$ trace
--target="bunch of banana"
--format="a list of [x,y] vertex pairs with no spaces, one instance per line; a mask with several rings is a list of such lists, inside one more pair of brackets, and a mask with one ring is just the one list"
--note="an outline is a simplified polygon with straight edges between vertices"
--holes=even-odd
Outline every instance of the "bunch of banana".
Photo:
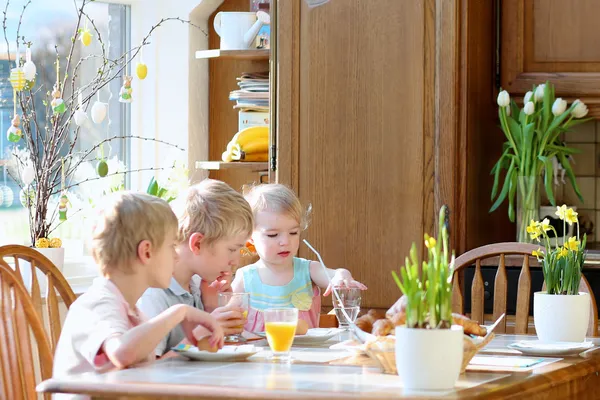
[[227,144],[227,149],[222,155],[223,162],[240,161],[268,161],[269,131],[269,126],[256,126],[244,129],[235,134],[231,141]]

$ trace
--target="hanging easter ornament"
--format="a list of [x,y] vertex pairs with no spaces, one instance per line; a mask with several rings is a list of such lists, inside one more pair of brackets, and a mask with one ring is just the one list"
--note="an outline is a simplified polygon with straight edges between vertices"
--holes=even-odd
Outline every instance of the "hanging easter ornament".
[[66,111],[66,107],[61,97],[62,94],[57,83],[54,87],[54,89],[52,93],[53,100],[51,101],[51,105],[54,113],[57,114],[61,114],[65,112]]
[[119,95],[119,102],[126,103],[131,103],[132,101],[132,90],[131,85],[132,77],[127,75],[124,76],[124,81],[123,85],[120,90]]
[[107,176],[109,171],[108,165],[106,161],[106,159],[104,155],[104,146],[102,143],[99,148],[99,157],[100,161],[98,162],[96,170],[99,177],[103,177],[102,178]]
[[33,206],[35,198],[36,192],[35,193],[35,188],[31,186],[24,188],[20,191],[19,198],[21,205],[25,208],[29,208]]
[[94,123],[98,124],[102,123],[102,122],[106,116],[107,112],[107,108],[105,103],[100,102],[100,96],[98,91],[98,99],[94,104],[92,107],[91,112],[91,116]]
[[79,92],[78,97],[78,107],[74,114],[74,120],[77,126],[81,126],[86,122],[88,118],[87,115],[83,109],[82,98],[82,94],[83,93]]
[[16,67],[12,68],[9,76],[9,80],[14,90],[18,92],[25,88],[26,82],[25,74],[22,67],[20,65],[20,56],[21,55],[17,54],[16,63]]
[[25,89],[29,90],[32,89],[35,83],[35,80],[37,69],[35,65],[31,59],[31,52],[30,48],[26,48],[26,61],[22,68],[25,76],[26,82]]
[[67,196],[67,192],[65,188],[65,177],[64,158],[61,161],[61,196],[59,200],[58,212],[59,214],[59,221],[67,221],[67,216],[68,206],[70,206],[70,202]]
[[140,60],[136,65],[136,76],[141,80],[145,79],[147,75],[148,71],[147,65],[144,63],[143,58],[143,48],[142,46],[140,53]]
[[89,30],[88,27],[88,23],[86,19],[85,27],[81,33],[80,39],[83,45],[87,47],[88,46],[91,44],[92,39],[92,35]]
[[13,114],[14,116],[11,122],[11,126],[7,129],[7,138],[9,142],[15,143],[19,142],[22,136],[22,131],[20,128],[20,118],[17,114],[16,106],[17,102],[17,95],[16,89],[13,89]]
[[31,163],[27,163],[24,167],[21,173],[21,179],[23,183],[24,186],[29,187],[34,180],[35,178],[35,171],[33,166]]
[[66,110],[66,106],[62,98],[61,99],[62,94],[60,90],[60,75],[59,58],[57,58],[56,63],[56,82],[53,89],[52,94],[53,100],[51,101],[51,105],[52,109],[55,114],[63,114]]
[[3,199],[3,206],[7,208],[11,207],[13,205],[14,199],[14,194],[11,188],[5,185],[1,188]]

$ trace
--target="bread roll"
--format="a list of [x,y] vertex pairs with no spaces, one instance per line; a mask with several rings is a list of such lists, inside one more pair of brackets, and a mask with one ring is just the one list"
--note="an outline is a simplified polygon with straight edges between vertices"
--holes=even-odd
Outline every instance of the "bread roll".
[[373,328],[372,333],[377,336],[386,336],[390,334],[394,329],[395,327],[390,319],[385,318],[377,320],[373,325]]
[[214,353],[218,351],[218,346],[211,346],[209,343],[210,336],[207,336],[203,338],[199,340],[198,339],[197,346],[199,350]]
[[300,319],[298,319],[296,331],[295,335],[305,335],[307,332],[309,328],[309,327],[308,323],[304,320]]
[[373,328],[373,318],[368,315],[363,315],[356,320],[355,324],[356,324],[358,328],[367,333],[371,333]]

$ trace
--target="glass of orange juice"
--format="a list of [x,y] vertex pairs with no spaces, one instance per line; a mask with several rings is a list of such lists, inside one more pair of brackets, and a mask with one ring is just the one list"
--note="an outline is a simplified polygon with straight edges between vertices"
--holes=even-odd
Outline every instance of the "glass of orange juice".
[[294,340],[298,319],[298,310],[294,308],[273,308],[264,310],[265,330],[268,343],[272,352],[272,359],[276,361],[286,362],[290,360],[290,349]]
[[[219,307],[230,306],[238,307],[244,310],[242,313],[244,318],[247,318],[248,314],[249,304],[250,298],[250,294],[241,292],[237,293],[229,292],[218,292],[218,303]],[[247,339],[240,334],[231,334],[225,336],[225,342],[245,342]],[[239,326],[235,327],[243,331],[243,326]]]

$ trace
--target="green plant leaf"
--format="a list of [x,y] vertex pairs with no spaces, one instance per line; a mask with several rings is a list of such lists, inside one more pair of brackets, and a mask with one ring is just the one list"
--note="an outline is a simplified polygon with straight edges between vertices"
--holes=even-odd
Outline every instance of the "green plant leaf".
[[511,132],[517,146],[521,146],[523,142],[523,135],[519,123],[510,116],[507,116],[507,122],[509,126]]
[[510,181],[511,177],[514,172],[514,160],[513,158],[510,165],[505,178],[502,190],[500,194],[493,205],[492,206],[489,212],[492,212],[496,210],[504,200],[506,197],[508,193],[510,185]]
[[155,179],[156,178],[152,177],[148,186],[147,191],[146,193],[151,195],[156,196],[158,189],[158,184]]
[[515,220],[515,212],[514,201],[517,188],[518,184],[517,179],[517,174],[513,173],[511,178],[510,181],[510,186],[508,198],[509,198],[509,206],[508,210],[509,218],[510,222]]
[[581,150],[564,146],[559,146],[551,144],[550,144],[545,147],[549,151],[571,155],[572,154],[577,154],[581,153]]
[[584,202],[584,200],[576,182],[574,173],[570,164],[568,160],[564,154],[558,152],[557,156],[560,162],[565,170],[571,184],[577,196],[581,202]]
[[553,168],[551,159],[543,156],[537,157],[544,163],[545,167],[544,182],[546,193],[550,202],[552,206],[557,206],[554,198],[552,186],[553,182]]
[[552,91],[551,85],[549,81],[546,81],[545,83],[543,100],[542,117],[542,131],[547,133],[547,128],[551,117],[553,116],[551,111],[554,100],[553,96]]

